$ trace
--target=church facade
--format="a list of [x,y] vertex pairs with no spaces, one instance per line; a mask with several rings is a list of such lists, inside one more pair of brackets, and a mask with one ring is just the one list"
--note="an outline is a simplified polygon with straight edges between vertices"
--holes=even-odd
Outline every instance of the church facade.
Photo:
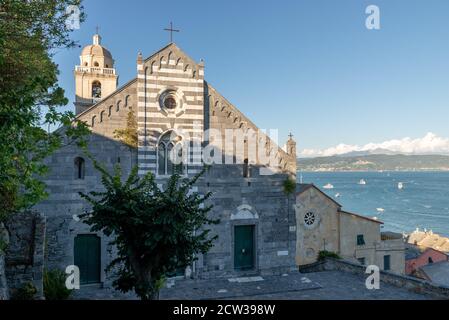
[[[213,192],[211,217],[220,219],[220,224],[211,227],[212,233],[218,235],[215,245],[207,254],[199,256],[197,262],[178,273],[203,278],[262,274],[285,273],[295,268],[296,233],[296,217],[293,206],[294,198],[284,193],[283,184],[286,179],[296,179],[296,142],[290,137],[284,149],[279,147],[269,133],[261,130],[205,80],[205,66],[203,61],[196,62],[172,42],[147,58],[138,53],[136,65],[136,78],[117,88],[118,79],[112,55],[101,43],[101,36],[95,35],[92,44],[83,49],[80,58],[80,65],[75,67],[76,99],[75,103],[77,118],[90,126],[92,133],[89,139],[89,150],[97,160],[110,169],[119,162],[125,177],[137,164],[140,176],[152,171],[162,189],[175,168],[179,168],[184,176],[193,176],[200,172],[205,164],[211,165],[193,190],[202,193]],[[65,269],[68,265],[76,265],[80,268],[82,284],[101,283],[108,285],[111,280],[104,270],[115,254],[108,238],[101,234],[90,232],[89,227],[80,221],[78,215],[88,210],[87,204],[77,193],[101,189],[100,175],[76,145],[68,144],[59,150],[47,160],[51,171],[45,181],[48,187],[49,198],[34,208],[47,217],[47,268]],[[136,145],[126,144],[116,137],[116,130],[126,129],[132,116],[136,119],[138,137]]]
[[[290,136],[284,148],[278,147],[276,132],[261,130],[236,107],[205,80],[205,65],[203,61],[197,63],[172,42],[147,58],[137,54],[135,78],[120,87],[112,55],[101,43],[101,38],[97,33],[93,38],[93,43],[82,50],[79,64],[74,71],[76,94],[75,106],[77,118],[91,126],[88,148],[91,154],[108,169],[119,163],[125,178],[136,165],[141,176],[151,172],[156,178],[161,189],[176,168],[185,176],[195,176],[208,164],[208,168],[191,191],[202,193],[212,192],[213,196],[208,200],[213,206],[211,218],[220,220],[220,224],[210,226],[213,235],[218,235],[213,248],[190,266],[180,269],[175,276],[205,278],[281,274],[315,262],[320,251],[336,252],[345,259],[364,265],[376,264],[381,269],[404,273],[404,245],[402,239],[380,232],[382,222],[342,210],[341,205],[312,185],[296,184],[296,194],[287,195],[283,189],[286,179],[296,181],[296,143]],[[46,268],[63,270],[70,265],[79,266],[82,284],[102,284],[109,287],[112,279],[104,270],[115,257],[115,248],[109,244],[111,240],[100,233],[93,233],[77,216],[90,208],[78,193],[102,190],[101,177],[90,161],[75,144],[68,143],[46,160],[51,171],[45,180],[49,197],[34,208],[46,217]],[[117,130],[134,129],[135,135],[131,142],[117,137]]]

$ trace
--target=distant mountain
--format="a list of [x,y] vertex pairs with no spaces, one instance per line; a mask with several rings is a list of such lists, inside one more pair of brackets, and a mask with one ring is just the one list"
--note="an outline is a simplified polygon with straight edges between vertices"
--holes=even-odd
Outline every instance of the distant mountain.
[[395,152],[385,149],[378,148],[376,149],[364,151],[354,151],[343,154],[338,155],[338,156],[343,157],[364,156],[371,155],[394,155],[399,153]]
[[351,153],[337,156],[310,158],[298,158],[298,169],[305,171],[378,171],[382,170],[387,171],[449,171],[449,156],[445,155],[415,155],[393,154],[370,154],[374,151],[369,151],[368,154],[355,154]]

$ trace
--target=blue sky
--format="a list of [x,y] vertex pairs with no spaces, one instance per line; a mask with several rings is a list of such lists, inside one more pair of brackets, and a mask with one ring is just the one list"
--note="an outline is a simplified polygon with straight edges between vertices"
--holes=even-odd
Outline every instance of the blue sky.
[[[449,137],[449,0],[371,0],[231,1],[203,1],[85,0],[87,20],[72,36],[83,46],[91,43],[95,27],[99,24],[104,46],[112,52],[122,84],[135,77],[137,52],[141,50],[144,56],[148,56],[168,43],[168,34],[162,30],[172,21],[182,32],[175,35],[175,42],[188,54],[198,62],[202,57],[206,62],[205,76],[208,81],[261,128],[278,128],[282,143],[290,130],[295,136],[299,149],[325,149],[342,143],[362,146],[368,143],[408,137],[419,138],[431,132],[440,137]],[[74,88],[73,69],[79,62],[80,49],[58,51],[55,57],[61,71],[60,82],[71,102],[69,108],[73,108]],[[372,3],[380,8],[381,30],[368,30],[365,26],[365,8]]]

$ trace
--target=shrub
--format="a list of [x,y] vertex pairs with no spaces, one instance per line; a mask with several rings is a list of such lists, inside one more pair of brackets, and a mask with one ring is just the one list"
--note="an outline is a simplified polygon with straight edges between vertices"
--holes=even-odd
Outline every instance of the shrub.
[[318,261],[321,261],[327,258],[341,259],[341,258],[338,254],[333,252],[327,251],[323,250],[325,251],[320,251],[318,255]]
[[289,195],[294,193],[296,189],[296,181],[291,178],[287,178],[283,183],[283,189],[285,194]]
[[65,273],[59,270],[53,270],[49,271],[45,270],[44,273],[43,285],[44,287],[44,293],[46,300],[66,300],[71,296],[72,290],[67,289],[66,284],[65,286],[66,277]]
[[15,291],[11,297],[11,300],[34,300],[37,290],[35,286],[30,282],[26,282],[28,283],[23,284],[20,288]]
[[8,243],[2,239],[0,237],[0,254],[5,252],[8,246]]

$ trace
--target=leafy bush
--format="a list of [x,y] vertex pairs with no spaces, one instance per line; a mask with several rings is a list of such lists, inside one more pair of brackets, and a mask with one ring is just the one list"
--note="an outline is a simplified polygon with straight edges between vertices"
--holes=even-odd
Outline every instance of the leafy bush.
[[26,282],[28,283],[23,284],[20,288],[15,291],[11,297],[11,300],[34,300],[37,290],[35,286],[30,282]]
[[66,277],[65,273],[59,270],[53,270],[49,271],[45,270],[44,273],[43,285],[44,287],[44,293],[46,300],[65,300],[69,298],[72,292],[72,290],[67,289],[66,284],[65,286]]
[[291,178],[287,178],[283,183],[283,189],[285,194],[289,195],[294,193],[296,189],[296,181]]
[[327,258],[341,259],[341,257],[336,253],[324,250],[325,251],[320,251],[318,255],[318,261],[321,261]]
[[4,253],[6,250],[8,246],[8,243],[2,239],[0,237],[0,253]]

